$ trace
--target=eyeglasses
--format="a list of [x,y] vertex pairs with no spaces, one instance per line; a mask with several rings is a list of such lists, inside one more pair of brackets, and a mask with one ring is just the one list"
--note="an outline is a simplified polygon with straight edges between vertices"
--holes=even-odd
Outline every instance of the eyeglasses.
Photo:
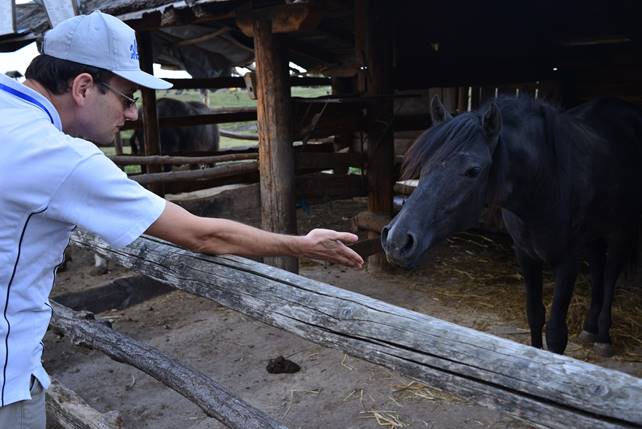
[[98,83],[123,98],[125,107],[127,109],[132,108],[130,107],[135,106],[139,99],[138,97],[131,97],[115,89],[106,83],[101,81]]

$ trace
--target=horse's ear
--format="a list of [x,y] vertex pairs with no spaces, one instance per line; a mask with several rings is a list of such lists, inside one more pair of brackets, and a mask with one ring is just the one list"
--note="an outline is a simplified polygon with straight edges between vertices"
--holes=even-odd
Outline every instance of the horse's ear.
[[483,130],[488,137],[494,141],[499,134],[501,130],[502,126],[502,118],[500,110],[495,102],[491,102],[486,112],[484,113],[482,121]]
[[437,124],[444,121],[448,120],[452,118],[452,116],[445,106],[441,103],[439,96],[435,95],[431,101],[430,111],[432,122],[433,124]]

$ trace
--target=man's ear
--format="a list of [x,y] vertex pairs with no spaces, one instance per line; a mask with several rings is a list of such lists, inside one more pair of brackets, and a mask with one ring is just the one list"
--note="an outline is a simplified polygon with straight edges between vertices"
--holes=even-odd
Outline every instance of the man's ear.
[[74,78],[71,82],[70,87],[70,93],[72,97],[77,104],[81,106],[85,105],[87,98],[91,91],[98,90],[96,87],[97,85],[92,76],[88,73],[81,73]]

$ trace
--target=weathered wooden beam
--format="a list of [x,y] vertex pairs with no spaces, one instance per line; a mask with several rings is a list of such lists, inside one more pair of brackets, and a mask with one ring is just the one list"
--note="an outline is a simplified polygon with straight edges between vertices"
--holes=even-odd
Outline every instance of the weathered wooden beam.
[[0,0],[0,36],[10,34],[14,34],[16,29],[16,17],[15,4],[14,0]]
[[[143,120],[142,122],[143,134],[143,153],[148,156],[160,154],[160,137],[157,113],[156,98],[155,90],[147,88],[141,87]],[[144,31],[136,33],[137,39],[140,65],[142,70],[153,75],[153,63],[152,40],[151,33]],[[145,169],[146,173],[151,174],[155,174],[161,172],[161,167],[156,165],[148,165]],[[147,188],[160,195],[164,194],[162,186],[153,184]]]
[[243,153],[239,154],[217,155],[201,157],[157,155],[151,156],[116,155],[109,157],[116,165],[130,165],[134,164],[147,165],[168,165],[199,164],[213,164],[219,162],[224,162],[244,160],[252,160],[258,158],[258,153]]
[[[246,88],[246,83],[243,77],[218,77],[214,78],[180,79],[165,79],[173,84],[172,89],[211,89],[234,88]],[[326,86],[330,85],[330,79],[322,77],[290,77],[290,87],[303,86]]]
[[[369,102],[367,111],[368,165],[367,173],[368,181],[368,208],[371,212],[390,217],[393,211],[394,143],[393,120],[393,103],[392,99],[383,98],[378,100]],[[367,18],[366,47],[368,96],[392,95],[394,91],[392,82],[393,52],[393,36],[392,9],[390,3],[368,0],[366,8]],[[387,263],[383,255],[378,254],[368,258],[368,270],[376,270],[385,267]],[[367,237],[372,239],[377,238],[378,233],[370,231]]]
[[[261,18],[253,21],[253,29],[256,64],[258,133],[259,137],[259,163],[261,180],[262,226],[265,230],[281,233],[296,233],[294,150],[292,146],[291,113],[288,63],[287,49],[282,38],[272,34],[272,22],[268,19]],[[295,257],[272,257],[263,259],[268,263],[298,273],[298,263]]]
[[210,217],[223,217],[227,218],[236,217],[243,213],[255,212],[260,211],[260,194],[258,182],[254,184],[238,184],[228,185],[180,194],[166,196],[167,199],[179,205],[195,215]]
[[236,21],[237,25],[247,37],[255,37],[256,31],[254,24],[257,19],[265,19],[271,22],[269,31],[273,33],[283,33],[294,32],[313,29],[317,26],[321,19],[321,11],[315,3],[299,3],[258,9],[245,12],[238,12]]
[[238,176],[257,171],[258,167],[257,162],[251,162],[238,163],[202,169],[185,171],[175,171],[156,173],[151,173],[129,176],[132,180],[136,181],[142,185],[157,184],[184,181],[190,181],[228,177]]
[[74,0],[43,0],[48,19],[52,27],[54,27],[63,21],[77,15],[78,11],[76,1]]
[[240,399],[235,397],[206,375],[168,356],[151,346],[137,341],[113,330],[104,324],[93,320],[93,315],[78,313],[52,301],[53,314],[51,324],[56,330],[71,338],[73,343],[86,346],[104,353],[114,360],[132,365],[171,388],[196,404],[208,415],[215,418],[231,428],[245,429],[282,428],[286,427]]
[[[202,115],[187,116],[165,117],[158,119],[159,127],[163,128],[189,126],[217,123],[226,123],[235,122],[252,121],[257,119],[256,108],[251,108],[244,107],[240,108],[231,108],[211,109],[213,113]],[[142,121],[140,119],[136,121],[129,121],[121,128],[124,130],[129,129],[140,128],[145,125],[146,119]]]
[[52,378],[51,383],[46,392],[46,404],[47,420],[50,425],[53,422],[63,429],[123,429],[124,423],[118,412],[101,413],[89,405],[78,395],[73,391],[65,386],[57,380]]
[[437,387],[514,416],[540,428],[642,428],[642,380],[626,374],[534,348],[460,326],[239,257],[229,256],[213,257],[182,250],[156,239],[142,237],[127,248],[113,249],[101,240],[81,232],[72,234],[72,243],[92,250],[127,267],[191,293],[207,298],[269,324],[289,331],[317,343],[342,350],[350,354],[387,367]]

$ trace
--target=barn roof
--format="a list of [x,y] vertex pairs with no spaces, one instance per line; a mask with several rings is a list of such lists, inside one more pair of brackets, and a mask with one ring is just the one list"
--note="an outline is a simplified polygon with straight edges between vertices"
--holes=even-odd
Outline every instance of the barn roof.
[[[397,0],[394,5],[393,17],[395,80],[397,89],[472,84],[488,84],[577,77],[615,82],[640,80],[642,30],[636,20],[636,2],[632,0],[600,1],[596,0],[532,1],[497,0],[491,3],[474,0],[445,1],[423,0]],[[259,14],[278,6],[292,9],[308,7],[318,21],[300,31],[285,34],[291,60],[312,72],[335,76],[352,76],[362,65],[355,49],[355,38],[361,37],[356,29],[368,3],[362,0],[349,1],[329,0],[306,1],[246,0],[188,0],[175,2],[163,0],[80,0],[80,12],[87,13],[97,9],[118,16],[138,30],[149,30],[152,35],[155,61],[170,67],[185,69],[195,77],[229,76],[233,66],[244,66],[253,62],[253,39],[242,32],[238,24],[244,14]],[[14,50],[38,37],[49,26],[43,7],[33,3],[17,6],[17,34],[0,38],[0,51]]]

